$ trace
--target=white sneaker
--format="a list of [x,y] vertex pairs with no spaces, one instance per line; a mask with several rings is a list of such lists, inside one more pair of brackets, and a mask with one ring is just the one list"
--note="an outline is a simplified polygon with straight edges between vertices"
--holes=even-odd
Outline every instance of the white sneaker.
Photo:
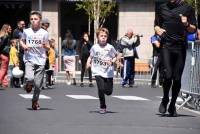
[[71,85],[71,82],[70,81],[66,81],[67,86],[68,85]]

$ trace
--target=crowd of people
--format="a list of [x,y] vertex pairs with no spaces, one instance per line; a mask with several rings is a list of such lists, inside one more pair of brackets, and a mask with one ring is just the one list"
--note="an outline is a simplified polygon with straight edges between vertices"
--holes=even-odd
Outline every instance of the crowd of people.
[[[0,85],[3,87],[7,87],[9,83],[7,77],[8,69],[10,76],[10,87],[23,87],[29,94],[34,87],[34,92],[32,100],[32,108],[37,111],[40,107],[39,102],[39,96],[42,88],[51,88],[53,84],[52,81],[56,64],[56,58],[57,56],[55,40],[49,38],[48,29],[51,23],[46,19],[42,19],[40,12],[32,12],[30,15],[30,27],[25,28],[25,23],[22,19],[17,22],[17,26],[12,35],[12,27],[8,24],[4,24],[0,31],[0,60],[1,64],[0,75]],[[140,45],[140,35],[134,33],[133,29],[129,28],[123,37],[118,40],[116,47],[108,43],[109,33],[108,28],[99,28],[96,33],[97,39],[97,44],[92,44],[88,33],[84,32],[81,38],[80,42],[74,39],[70,30],[67,30],[65,37],[61,45],[64,64],[64,68],[66,75],[66,81],[67,85],[77,85],[75,72],[76,54],[80,55],[78,61],[81,65],[80,85],[81,87],[85,86],[84,80],[84,76],[88,70],[89,82],[89,87],[93,87],[92,79],[92,74],[95,76],[100,104],[100,113],[106,113],[106,106],[105,95],[111,95],[113,91],[113,87],[114,67],[120,68],[119,72],[120,72],[122,81],[121,84],[122,88],[127,87],[135,87],[135,83],[134,79],[135,75],[135,58],[139,58],[136,48]],[[168,108],[168,111],[171,116],[177,116],[175,104],[181,87],[181,77],[183,72],[186,56],[187,40],[186,35],[189,33],[193,33],[196,40],[200,39],[200,30],[197,30],[195,15],[193,9],[182,0],[169,0],[169,1],[161,5],[155,19],[155,34],[151,38],[151,43],[153,47],[153,64],[154,66],[152,74],[151,87],[156,88],[157,74],[159,71],[159,85],[161,85],[163,89],[163,97],[159,107],[159,112],[163,114],[166,113],[169,101],[169,91],[172,90],[172,98]],[[16,67],[17,67],[25,73],[20,78],[16,78],[11,71]],[[46,75],[46,79],[44,83],[44,75]]]

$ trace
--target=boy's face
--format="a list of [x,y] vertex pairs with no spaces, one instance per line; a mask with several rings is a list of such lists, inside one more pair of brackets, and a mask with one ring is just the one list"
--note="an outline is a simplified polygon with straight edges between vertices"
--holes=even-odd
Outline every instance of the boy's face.
[[98,36],[98,40],[99,44],[106,44],[107,42],[108,36],[105,32],[101,31],[100,31]]
[[40,26],[40,21],[41,21],[38,15],[31,15],[30,17],[30,21],[33,28],[41,27]]

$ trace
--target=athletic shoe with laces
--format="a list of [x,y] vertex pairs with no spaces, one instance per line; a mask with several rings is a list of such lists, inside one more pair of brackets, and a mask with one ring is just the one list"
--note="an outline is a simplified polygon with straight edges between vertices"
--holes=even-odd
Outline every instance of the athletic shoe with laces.
[[24,88],[28,94],[29,93],[32,91],[33,85],[29,83],[25,83],[27,84],[24,86]]
[[104,108],[100,108],[99,113],[101,114],[105,114],[106,113],[106,109]]
[[40,108],[38,101],[33,101],[32,104],[32,109],[35,110],[39,110]]

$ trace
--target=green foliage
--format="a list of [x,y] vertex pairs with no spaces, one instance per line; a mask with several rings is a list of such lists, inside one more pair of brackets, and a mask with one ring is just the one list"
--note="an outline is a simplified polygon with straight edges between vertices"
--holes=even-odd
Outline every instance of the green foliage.
[[[99,20],[99,24],[102,25],[104,22],[106,17],[107,17],[112,13],[114,13],[114,9],[116,6],[116,1],[114,0],[106,0],[108,1],[104,0],[84,0],[81,2],[76,4],[77,6],[76,10],[81,10],[81,9],[85,10],[86,14],[90,17],[91,20],[95,20],[98,16]],[[100,10],[95,10],[95,8],[98,9]]]
[[[195,0],[184,0],[189,4],[194,8],[195,8]],[[199,16],[200,14],[200,1],[198,0],[196,0],[197,8]]]

